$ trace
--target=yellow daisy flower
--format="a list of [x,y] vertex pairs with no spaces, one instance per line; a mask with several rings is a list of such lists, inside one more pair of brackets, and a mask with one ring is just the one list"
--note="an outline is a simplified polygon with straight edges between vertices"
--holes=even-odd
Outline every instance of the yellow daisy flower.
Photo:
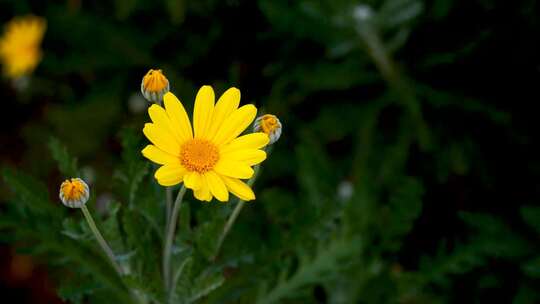
[[40,45],[43,38],[46,27],[46,22],[43,18],[32,16],[27,16],[23,17],[16,17],[6,25],[4,34],[0,39],[0,60],[4,66],[3,70],[6,77],[15,78],[26,75],[32,72],[40,61],[42,57],[42,53],[40,49]]
[[142,150],[142,154],[150,160],[162,166],[153,175],[161,186],[172,186],[183,182],[186,187],[193,190],[195,198],[202,201],[210,201],[214,197],[222,202],[229,201],[229,192],[246,201],[255,199],[255,195],[250,187],[240,179],[250,179],[255,172],[251,167],[260,163],[266,159],[266,152],[260,149],[268,144],[269,138],[267,134],[260,132],[239,136],[254,120],[257,110],[255,106],[250,104],[239,107],[240,91],[235,88],[229,88],[214,105],[215,98],[213,89],[209,86],[202,86],[198,92],[195,101],[193,117],[193,128],[184,107],[174,94],[169,92],[164,95],[164,107],[154,104],[148,110],[152,123],[146,123],[143,132],[153,145],[149,145]]

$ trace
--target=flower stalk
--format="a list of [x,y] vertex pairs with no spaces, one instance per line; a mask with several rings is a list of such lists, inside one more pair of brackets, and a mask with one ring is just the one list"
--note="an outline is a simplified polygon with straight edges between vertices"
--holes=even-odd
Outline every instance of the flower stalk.
[[422,149],[426,149],[430,144],[429,133],[423,117],[419,101],[412,87],[401,74],[389,52],[386,48],[377,29],[370,19],[370,15],[367,10],[358,16],[358,25],[356,29],[360,38],[365,45],[368,54],[371,58],[385,80],[393,90],[399,93],[403,105],[414,120],[416,124],[418,135],[418,140]]
[[[214,256],[213,255],[212,260],[216,259],[219,253],[221,247],[225,239],[240,213],[246,203],[246,201],[239,199],[237,205],[228,219],[219,238]],[[253,185],[259,173],[260,165],[256,165],[254,168],[254,172],[253,176],[247,183],[250,187]]]
[[172,209],[173,199],[173,192],[172,194],[173,188],[171,187],[167,187],[166,190],[166,227],[168,227],[170,219]]
[[178,193],[172,209],[171,215],[167,221],[165,242],[163,250],[163,273],[165,288],[167,291],[170,287],[171,280],[170,273],[171,275],[170,261],[171,257],[172,249],[178,217],[184,194],[185,194],[186,190],[185,186],[182,186]]
[[121,276],[123,273],[122,269],[116,261],[114,254],[112,250],[100,232],[95,223],[89,211],[86,206],[87,205],[83,205],[79,208],[81,209],[88,224],[90,228],[102,249],[110,260],[110,262],[119,275]]
[[[280,138],[282,130],[282,125],[278,118],[275,115],[267,114],[256,119],[254,125],[254,132],[262,132],[268,135],[270,140],[269,145],[264,149],[268,158],[268,156],[272,150],[272,144],[276,142]],[[212,260],[216,259],[224,241],[231,229],[245,204],[244,200],[239,199],[235,208],[225,224],[222,232],[218,240],[216,249]],[[254,173],[247,183],[250,188],[252,186],[257,178],[260,168],[260,163],[254,167]]]

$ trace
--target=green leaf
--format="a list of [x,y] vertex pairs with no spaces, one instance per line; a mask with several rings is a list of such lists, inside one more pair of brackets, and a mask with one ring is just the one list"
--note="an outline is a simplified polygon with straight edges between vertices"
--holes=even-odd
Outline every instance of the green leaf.
[[412,229],[414,222],[420,214],[422,209],[422,197],[424,190],[421,183],[416,179],[409,177],[404,177],[397,181],[391,193],[388,205],[382,208],[379,222],[384,228],[381,232],[383,239],[383,246],[388,249],[394,251],[400,248],[402,238]]
[[129,206],[133,206],[141,183],[149,172],[150,164],[142,158],[140,153],[141,149],[141,135],[133,129],[129,128],[125,128],[120,132],[120,137],[122,144],[122,165],[119,170],[116,171],[115,176],[117,178],[122,182],[122,189],[121,193],[125,196]]
[[487,259],[483,252],[483,248],[477,244],[472,243],[470,244],[460,244],[456,245],[452,252],[448,252],[441,247],[436,257],[430,257],[426,256],[421,258],[420,265],[420,271],[418,274],[423,277],[424,281],[428,283],[434,282],[443,285],[448,284],[450,278],[449,274],[463,274],[479,266],[485,265],[487,263]]
[[492,215],[487,214],[462,212],[460,215],[465,222],[477,231],[477,235],[473,235],[473,241],[479,246],[481,246],[482,252],[487,255],[492,256],[506,258],[515,258],[522,257],[530,253],[532,249],[528,241],[522,236],[516,233],[515,230],[510,227],[500,219]]
[[210,222],[205,222],[196,228],[195,233],[195,241],[196,247],[201,254],[209,260],[213,257],[217,249],[217,240],[219,236],[223,229],[225,222],[220,219],[216,219]]
[[193,303],[205,296],[206,296],[219,287],[226,281],[221,273],[207,274],[203,274],[196,278],[189,298],[187,299],[187,303]]
[[80,277],[75,280],[63,280],[57,291],[60,298],[65,301],[69,301],[71,303],[75,303],[79,304],[83,302],[85,296],[90,295],[97,289],[101,287],[100,284],[95,281],[81,281]]
[[72,177],[79,177],[79,172],[77,166],[77,159],[70,156],[67,150],[66,146],[63,145],[57,137],[51,137],[48,146],[53,158],[54,158],[58,165],[58,168],[63,175],[67,178]]
[[81,222],[75,220],[74,218],[68,217],[69,218],[65,218],[62,222],[63,229],[61,233],[75,240],[87,240],[91,238],[92,236],[89,229],[83,229],[87,227],[85,226],[81,226]]
[[[176,299],[179,294],[183,295],[184,297],[186,293],[184,290],[186,286],[185,285],[185,273],[189,271],[185,271],[187,268],[187,270],[191,269],[192,264],[194,260],[190,257],[186,257],[180,264],[180,266],[178,266],[173,274],[173,280],[172,287],[173,285],[176,289],[174,294],[169,294],[169,299],[177,300]],[[180,281],[182,277],[184,280]],[[181,282],[181,284],[178,283]],[[177,291],[180,290],[180,292]]]
[[23,204],[27,207],[35,211],[48,213],[52,215],[57,215],[61,214],[62,210],[65,209],[57,199],[59,203],[56,206],[49,201],[48,197],[49,197],[46,186],[44,184],[21,172],[13,170],[5,167],[2,171],[3,178],[6,183],[15,193],[18,199],[17,203]]
[[119,212],[121,208],[121,204],[117,202],[110,202],[107,217],[104,221],[99,220],[98,224],[104,236],[109,243],[116,255],[117,254],[125,254],[121,252],[122,244],[122,235],[120,229],[118,217],[119,217]]
[[287,271],[282,271],[274,288],[266,292],[266,286],[261,283],[261,290],[257,298],[257,304],[281,303],[283,299],[290,297],[297,293],[301,287],[311,284],[315,284],[329,279],[343,271],[341,262],[360,252],[361,244],[358,239],[353,239],[349,240],[341,238],[337,238],[332,240],[329,244],[321,244],[313,257],[309,257],[306,253],[300,253],[298,270],[291,276],[287,278]]

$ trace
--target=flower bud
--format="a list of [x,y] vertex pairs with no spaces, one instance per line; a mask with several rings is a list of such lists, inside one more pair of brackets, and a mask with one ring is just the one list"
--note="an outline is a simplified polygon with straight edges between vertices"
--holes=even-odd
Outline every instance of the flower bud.
[[273,144],[280,138],[282,130],[282,125],[278,118],[274,115],[268,114],[259,117],[255,120],[254,125],[254,132],[264,132],[269,136],[270,140],[269,144]]
[[61,184],[60,189],[59,195],[60,199],[65,206],[72,208],[81,208],[88,201],[89,197],[89,188],[87,184],[83,180],[79,178],[72,178],[67,180],[66,180]]
[[155,70],[151,68],[143,78],[141,84],[141,92],[144,97],[150,102],[161,104],[164,95],[168,92],[170,88],[168,79],[166,78],[161,69]]

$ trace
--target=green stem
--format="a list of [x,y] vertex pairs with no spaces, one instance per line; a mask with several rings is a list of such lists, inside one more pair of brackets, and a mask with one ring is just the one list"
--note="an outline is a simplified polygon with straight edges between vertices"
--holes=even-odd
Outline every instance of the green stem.
[[218,254],[226,236],[227,236],[236,219],[240,213],[242,209],[245,204],[245,201],[241,200],[239,200],[233,212],[227,221],[221,234],[218,240],[216,251],[214,257],[213,255],[213,260],[215,260]]
[[107,243],[98,229],[89,211],[86,206],[87,205],[82,205],[81,209],[88,224],[93,233],[101,247],[110,260],[110,262],[120,276],[124,273],[123,272],[118,264],[115,259],[114,253]]
[[[225,239],[236,220],[241,211],[245,204],[245,201],[239,199],[237,205],[228,219],[220,236],[218,240],[216,250],[212,260],[216,259],[218,255],[222,245]],[[254,166],[254,172],[253,176],[247,183],[250,187],[253,185],[258,175],[259,170],[261,165]]]
[[170,289],[169,288],[170,283],[170,261],[171,257],[173,240],[174,240],[175,230],[178,218],[178,214],[180,209],[184,194],[185,194],[186,190],[185,186],[183,186],[179,191],[173,206],[172,213],[170,218],[169,223],[166,228],[166,235],[165,244],[163,250],[163,270],[164,282],[166,290]]
[[166,226],[167,228],[170,220],[170,219],[172,204],[172,187],[167,187],[166,190]]
[[384,79],[394,91],[398,93],[403,104],[415,121],[417,130],[419,144],[423,149],[428,147],[429,143],[429,134],[422,115],[421,105],[411,85],[402,76],[394,61],[386,49],[376,29],[370,21],[364,21],[358,29],[358,34],[364,42],[366,46],[368,54],[372,59],[375,65],[380,72]]

